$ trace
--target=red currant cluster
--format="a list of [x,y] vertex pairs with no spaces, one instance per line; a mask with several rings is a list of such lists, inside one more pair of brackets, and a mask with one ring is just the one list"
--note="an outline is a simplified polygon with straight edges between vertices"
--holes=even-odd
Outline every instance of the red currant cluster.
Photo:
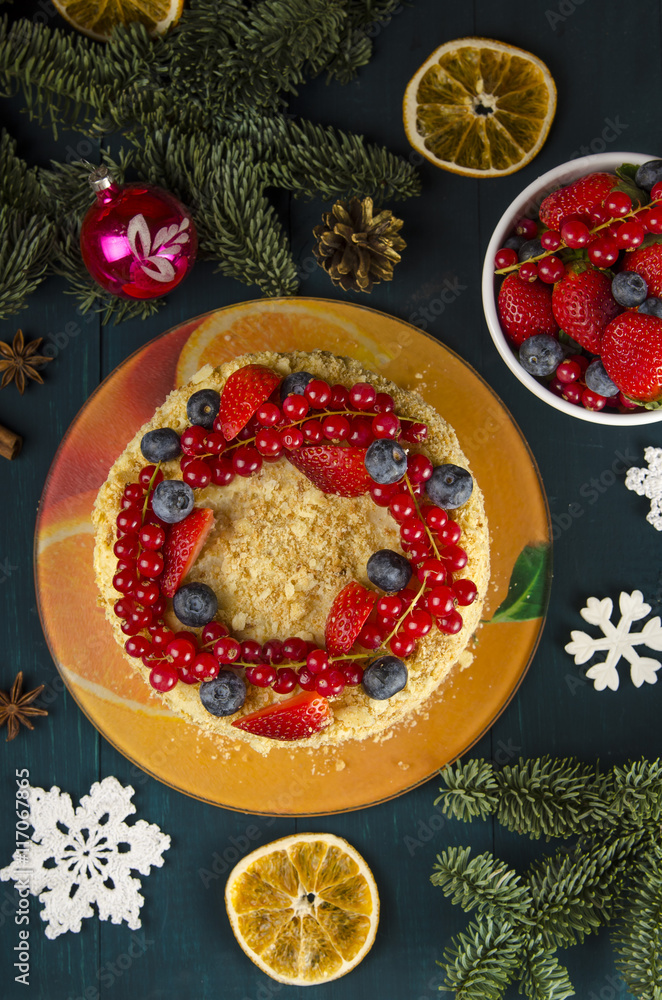
[[316,445],[324,443],[343,443],[366,448],[376,438],[392,438],[412,443],[425,441],[427,429],[424,424],[396,417],[394,400],[390,394],[377,392],[370,383],[358,383],[349,389],[342,385],[330,385],[323,380],[313,379],[305,388],[303,395],[293,394],[287,396],[280,405],[270,400],[263,403],[243,430],[232,441],[226,441],[221,431],[221,421],[217,416],[212,432],[198,425],[189,426],[181,436],[182,458],[180,464],[183,481],[195,488],[204,488],[211,483],[221,486],[228,485],[236,475],[250,477],[261,470],[263,461],[273,462],[281,458],[286,451],[295,451],[306,445]]
[[[516,249],[505,247],[499,249],[495,256],[495,270],[498,275],[517,271],[523,281],[533,281],[537,278],[552,285],[561,280],[566,272],[565,264],[555,253],[566,249],[586,249],[589,261],[597,268],[608,268],[615,264],[621,251],[634,249],[642,244],[647,233],[662,234],[662,203],[662,183],[656,183],[650,193],[651,203],[634,208],[631,197],[623,191],[613,190],[600,206],[595,207],[590,214],[591,228],[579,218],[570,218],[563,222],[559,231],[547,229],[539,237],[543,252],[520,263]],[[523,218],[516,223],[515,234],[530,241],[538,236],[538,225],[533,219]]]
[[[151,494],[164,477],[159,465],[147,465],[140,471],[137,482],[126,485],[118,514],[114,553],[118,560],[112,586],[122,595],[113,607],[126,638],[125,651],[150,669],[149,683],[160,692],[170,691],[179,681],[192,685],[213,679],[223,667],[243,668],[247,682],[285,695],[297,687],[331,697],[362,682],[364,659],[372,658],[376,649],[383,648],[400,657],[411,655],[419,638],[427,634],[435,624],[442,633],[457,634],[463,623],[458,607],[472,604],[476,597],[476,586],[468,579],[454,579],[467,563],[467,553],[460,546],[461,528],[441,507],[418,501],[434,469],[431,460],[421,453],[408,456],[406,476],[390,486],[374,483],[369,492],[377,506],[386,507],[400,526],[401,544],[420,587],[381,596],[357,636],[356,645],[367,651],[331,657],[327,651],[298,637],[269,640],[263,645],[253,640],[237,641],[222,622],[212,621],[197,634],[188,630],[172,631],[165,622],[166,599],[160,588],[169,526],[154,514]],[[315,379],[306,386],[304,395],[288,395],[280,406],[269,400],[261,405],[244,431],[229,443],[223,437],[217,417],[212,431],[198,425],[189,426],[181,436],[183,480],[193,488],[228,484],[236,474],[247,476],[257,472],[263,460],[279,459],[285,451],[323,440],[366,446],[379,437],[421,442],[427,435],[426,425],[397,417],[392,397],[363,382],[348,389]]]
[[584,377],[591,359],[583,354],[577,353],[563,360],[556,369],[548,385],[549,389],[555,394],[576,405],[580,405],[590,410],[599,411],[607,406],[616,407],[620,410],[636,410],[641,409],[640,405],[619,391],[615,396],[606,397],[594,391],[587,386]]

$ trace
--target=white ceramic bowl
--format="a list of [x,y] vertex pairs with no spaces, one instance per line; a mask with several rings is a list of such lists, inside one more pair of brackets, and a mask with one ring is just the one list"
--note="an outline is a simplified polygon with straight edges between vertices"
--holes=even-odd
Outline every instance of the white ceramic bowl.
[[512,232],[516,220],[535,212],[544,198],[552,191],[577,179],[586,174],[598,171],[613,171],[624,162],[641,164],[657,156],[628,152],[611,152],[586,156],[566,162],[542,175],[528,186],[508,207],[497,224],[486,251],[482,279],[482,296],[485,315],[490,334],[501,357],[519,381],[544,402],[573,417],[599,424],[622,426],[653,423],[662,420],[662,410],[644,410],[622,413],[611,410],[593,411],[572,403],[556,395],[523,368],[519,362],[516,350],[502,330],[498,315],[496,298],[498,289],[494,273],[494,256]]

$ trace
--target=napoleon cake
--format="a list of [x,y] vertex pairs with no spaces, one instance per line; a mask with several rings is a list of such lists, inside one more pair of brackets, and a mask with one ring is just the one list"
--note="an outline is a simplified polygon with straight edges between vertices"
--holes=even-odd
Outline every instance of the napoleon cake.
[[489,541],[482,494],[452,427],[420,397],[349,359],[317,351],[243,355],[215,368],[206,366],[186,385],[173,391],[117,459],[98,495],[93,516],[96,533],[94,563],[101,604],[124,655],[173,712],[225,740],[245,740],[263,754],[282,741],[311,748],[385,737],[392,726],[415,718],[460,659],[479,623],[489,576]]

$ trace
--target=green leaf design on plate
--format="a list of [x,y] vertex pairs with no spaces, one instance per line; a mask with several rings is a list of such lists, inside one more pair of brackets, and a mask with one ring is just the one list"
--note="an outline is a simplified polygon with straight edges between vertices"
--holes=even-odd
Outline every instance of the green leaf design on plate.
[[532,620],[542,616],[546,606],[549,587],[549,544],[526,545],[517,559],[510,578],[507,595],[488,623],[509,622],[518,622]]

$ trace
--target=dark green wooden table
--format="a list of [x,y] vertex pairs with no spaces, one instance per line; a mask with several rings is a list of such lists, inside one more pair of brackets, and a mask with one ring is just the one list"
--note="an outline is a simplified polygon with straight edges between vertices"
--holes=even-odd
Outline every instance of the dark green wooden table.
[[[496,760],[549,753],[611,763],[660,752],[660,688],[635,689],[625,677],[619,692],[596,693],[563,649],[586,598],[640,589],[657,610],[662,603],[661,538],[644,519],[648,502],[624,489],[623,469],[641,463],[645,445],[662,445],[662,426],[619,430],[589,425],[556,412],[529,395],[506,369],[492,345],[483,320],[480,293],[481,260],[493,226],[512,197],[541,172],[582,152],[620,149],[654,153],[662,151],[659,99],[662,88],[660,4],[649,0],[629,4],[575,0],[482,0],[461,4],[415,0],[377,34],[375,58],[351,87],[326,87],[321,80],[305,88],[291,108],[322,121],[357,130],[409,157],[400,111],[403,91],[411,75],[436,44],[469,34],[497,38],[531,50],[547,62],[558,84],[559,108],[548,141],[537,159],[520,173],[495,181],[471,181],[423,165],[423,196],[402,206],[408,248],[391,285],[381,286],[362,301],[420,326],[460,353],[493,385],[520,425],[539,463],[555,527],[554,574],[550,609],[540,648],[517,696],[473,752]],[[201,264],[155,319],[109,328],[77,315],[59,280],[48,280],[19,317],[0,323],[0,339],[9,340],[19,324],[30,337],[43,336],[57,358],[47,369],[44,387],[31,386],[22,399],[12,387],[0,393],[0,422],[25,436],[24,452],[13,464],[0,459],[0,688],[7,689],[20,668],[30,688],[44,682],[49,717],[2,749],[0,866],[10,862],[14,835],[14,769],[28,767],[33,785],[61,787],[77,800],[97,780],[111,774],[134,786],[138,816],[161,826],[173,838],[163,866],[143,881],[142,931],[87,919],[80,934],[46,940],[35,899],[31,907],[31,987],[14,984],[15,896],[10,883],[0,883],[0,930],[3,940],[0,995],[8,1000],[26,996],[63,1000],[85,997],[200,1000],[290,1000],[302,991],[281,986],[260,973],[237,948],[223,909],[223,876],[210,881],[199,874],[229,847],[244,848],[297,831],[322,829],[345,836],[367,857],[381,889],[382,918],[376,944],[365,962],[348,977],[321,988],[327,1000],[373,996],[388,1000],[426,1000],[435,996],[442,977],[435,963],[451,935],[467,920],[428,880],[436,854],[449,844],[471,844],[522,865],[537,848],[488,824],[445,823],[434,806],[436,780],[384,806],[318,821],[254,818],[201,804],[154,781],[113,750],[83,716],[63,688],[45,645],[36,611],[31,558],[35,513],[47,471],[62,435],[97,383],[138,346],[184,319],[250,297],[254,292]],[[608,936],[603,933],[565,955],[579,998],[613,1000],[628,995],[615,974]],[[20,154],[41,165],[79,140],[64,134],[58,142],[20,113],[20,103],[2,102],[0,116],[19,139]],[[311,232],[323,205],[282,201],[296,257],[303,264],[311,255]],[[341,298],[321,271],[306,272],[301,294]],[[441,293],[450,286],[458,292],[448,305]]]

